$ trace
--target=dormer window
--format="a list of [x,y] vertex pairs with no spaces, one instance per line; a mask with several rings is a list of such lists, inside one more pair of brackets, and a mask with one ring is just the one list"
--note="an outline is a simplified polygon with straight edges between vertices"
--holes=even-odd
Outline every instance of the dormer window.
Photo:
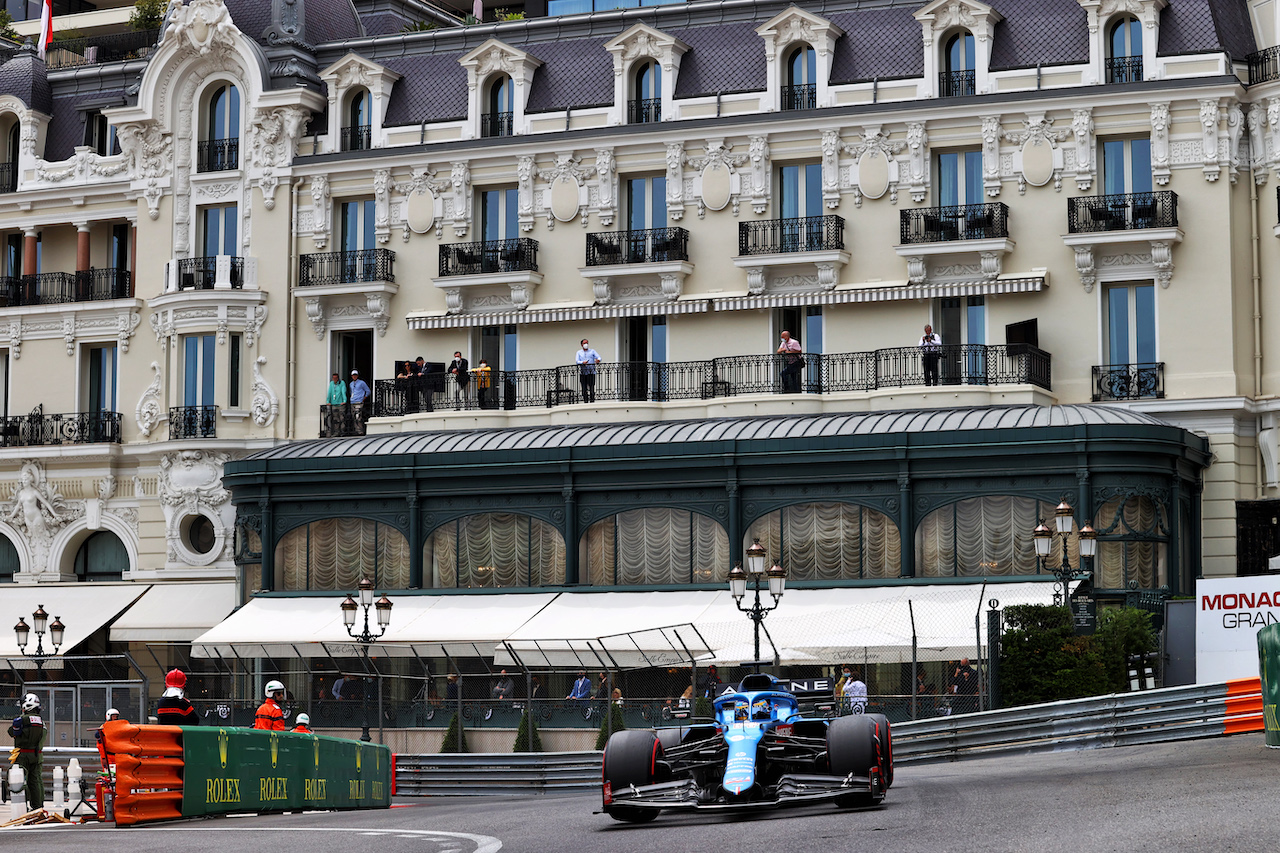
[[15,116],[5,116],[11,123],[5,136],[6,140],[4,162],[0,163],[0,193],[11,193],[16,190],[20,147],[20,123]]
[[221,84],[216,86],[208,98],[205,114],[205,133],[198,143],[197,158],[197,170],[202,173],[238,169],[238,152],[240,137],[240,98],[237,87],[231,84]]
[[489,84],[485,113],[481,117],[481,137],[509,136],[513,134],[513,123],[515,106],[514,85],[512,79],[506,75],[498,75]]
[[961,31],[952,35],[947,39],[945,47],[945,68],[939,75],[939,97],[953,97],[974,95],[976,90],[975,70],[976,66],[975,43],[973,35],[967,31]]
[[628,123],[650,123],[662,121],[662,67],[655,61],[648,61],[638,65],[634,71],[633,80],[634,97],[628,101]]
[[371,146],[371,96],[367,90],[357,89],[351,94],[346,113],[346,121],[341,134],[341,150],[346,151],[370,150]]
[[1123,15],[1113,22],[1108,29],[1108,54],[1105,65],[1106,83],[1127,83],[1138,82],[1143,79],[1143,62],[1142,23],[1133,15]]
[[781,90],[781,110],[789,110],[815,109],[817,105],[817,56],[813,48],[807,44],[799,44],[788,53],[786,64],[786,81]]

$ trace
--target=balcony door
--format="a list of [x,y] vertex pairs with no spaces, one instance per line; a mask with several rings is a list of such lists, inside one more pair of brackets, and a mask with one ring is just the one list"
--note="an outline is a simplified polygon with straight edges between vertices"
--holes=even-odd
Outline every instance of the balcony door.
[[373,358],[373,330],[345,330],[332,332],[331,370],[325,376],[326,384],[330,373],[337,372],[344,383],[349,383],[351,370],[358,370],[361,378],[372,388],[374,387]]
[[939,153],[937,160],[937,176],[936,183],[939,206],[946,207],[981,204],[983,200],[982,152],[975,149]]
[[816,250],[822,247],[823,229],[820,221],[811,223],[804,220],[810,217],[822,217],[823,210],[821,163],[785,165],[779,168],[779,205],[782,219],[791,221],[782,223],[780,237],[781,250],[788,252]]
[[89,413],[117,412],[117,393],[116,382],[117,360],[117,344],[92,345],[85,348],[85,371],[83,393],[84,406],[82,410]]
[[183,406],[188,407],[215,406],[216,336],[212,334],[206,335],[188,335],[183,338]]
[[516,239],[518,235],[518,190],[514,188],[483,190],[480,195],[482,238],[485,242],[509,239]]
[[1105,307],[1106,313],[1104,349],[1105,362],[1112,366],[1157,363],[1155,289],[1153,283],[1112,284],[1105,290]]
[[626,203],[628,239],[623,249],[627,264],[666,259],[655,257],[652,243],[645,232],[651,229],[663,229],[667,228],[666,180],[665,175],[626,179]]
[[204,207],[200,209],[202,254],[206,257],[213,257],[219,255],[237,255],[238,206],[230,205]]
[[1102,152],[1103,191],[1105,195],[1117,195],[1152,192],[1153,188],[1149,137],[1141,137],[1130,139],[1103,140],[1101,144]]
[[376,247],[375,232],[375,201],[370,199],[343,202],[340,204],[342,263],[343,282],[347,283],[371,280],[376,270],[373,251]]
[[936,328],[942,339],[944,351],[940,366],[940,378],[943,384],[986,384],[986,358],[983,346],[986,342],[986,325],[985,296],[971,296],[967,297],[945,298],[938,300]]
[[654,401],[666,399],[668,379],[665,364],[667,357],[667,327],[665,314],[652,317],[632,317],[626,319],[621,329],[622,337],[620,351],[625,354],[623,373],[619,378],[620,390],[626,399],[632,401],[648,400],[651,387]]

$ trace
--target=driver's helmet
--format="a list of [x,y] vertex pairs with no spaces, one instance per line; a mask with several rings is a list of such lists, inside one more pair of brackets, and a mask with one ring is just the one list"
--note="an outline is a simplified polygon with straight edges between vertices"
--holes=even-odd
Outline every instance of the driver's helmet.
[[772,713],[772,706],[769,700],[765,699],[758,699],[753,703],[751,711],[753,720],[757,721],[771,719]]
[[735,721],[746,721],[748,718],[748,704],[744,701],[735,702],[734,715]]

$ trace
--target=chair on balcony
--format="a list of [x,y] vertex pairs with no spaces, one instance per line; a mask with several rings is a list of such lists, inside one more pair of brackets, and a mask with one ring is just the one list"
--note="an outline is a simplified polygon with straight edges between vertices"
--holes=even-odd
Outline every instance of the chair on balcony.
[[614,265],[623,263],[623,253],[621,244],[612,242],[598,242],[596,245],[597,260],[600,265]]
[[504,272],[519,270],[523,253],[519,245],[500,248],[498,254],[500,265],[500,269]]
[[966,219],[965,239],[984,239],[992,236],[994,228],[994,215],[990,210],[979,213],[969,213]]
[[1157,219],[1157,206],[1155,200],[1154,199],[1147,201],[1135,201],[1133,205],[1133,228],[1148,228],[1153,227]]
[[481,257],[477,253],[460,249],[455,251],[455,259],[462,272],[473,269],[478,270],[481,266]]
[[1093,231],[1107,231],[1124,230],[1123,208],[1118,212],[1110,206],[1103,204],[1091,206],[1089,210],[1090,218],[1093,224]]

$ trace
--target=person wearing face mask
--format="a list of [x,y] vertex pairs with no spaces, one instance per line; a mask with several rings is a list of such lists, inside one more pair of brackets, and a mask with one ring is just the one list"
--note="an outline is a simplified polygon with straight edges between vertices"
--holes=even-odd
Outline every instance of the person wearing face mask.
[[576,362],[579,366],[582,397],[583,403],[595,403],[595,387],[597,370],[596,366],[601,360],[598,352],[589,346],[589,341],[585,338],[581,340],[581,348],[576,355]]
[[850,666],[846,665],[843,669],[842,677],[837,685],[837,698],[841,699],[842,713],[849,713],[860,714],[865,713],[868,695],[866,685],[852,671]]

